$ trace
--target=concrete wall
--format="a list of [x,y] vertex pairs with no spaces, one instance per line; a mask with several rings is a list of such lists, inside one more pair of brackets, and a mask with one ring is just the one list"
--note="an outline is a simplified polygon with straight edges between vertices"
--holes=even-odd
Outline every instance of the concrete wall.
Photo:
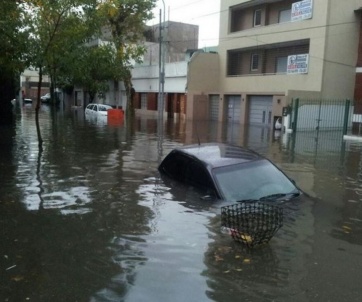
[[348,1],[329,0],[326,9],[328,12],[326,32],[325,43],[325,54],[323,58],[324,67],[323,74],[322,98],[346,98],[353,99],[354,93],[355,77],[359,45],[360,19],[360,15],[354,11],[362,6],[362,0]]
[[219,76],[220,72],[219,67],[219,58],[218,54],[212,53],[195,53],[189,63],[187,78],[187,99],[186,118],[191,119],[204,120],[209,118],[208,94],[218,94],[220,89],[219,84]]
[[[153,65],[151,66],[139,66],[135,67],[132,71],[132,78],[134,89],[138,92],[159,92],[159,65]],[[185,61],[181,62],[169,63],[165,65],[165,83],[164,90],[166,93],[169,92],[185,93],[186,88],[187,76],[187,68],[188,63]]]
[[[199,29],[199,25],[188,24],[180,22],[167,21],[160,25],[165,28],[164,36],[164,40],[166,44],[166,55],[165,59],[167,63],[175,62],[184,61],[186,57],[186,51],[189,49],[198,49]],[[159,24],[152,27],[154,37],[154,41],[150,41],[159,43]]]

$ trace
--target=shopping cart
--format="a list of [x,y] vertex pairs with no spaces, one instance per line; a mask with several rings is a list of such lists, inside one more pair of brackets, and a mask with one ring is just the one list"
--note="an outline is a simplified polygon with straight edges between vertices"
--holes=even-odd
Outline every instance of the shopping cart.
[[221,210],[221,227],[231,235],[233,239],[249,247],[254,247],[259,245],[268,243],[271,239],[282,226],[283,224],[283,208],[279,205],[257,201],[246,201],[222,207]]

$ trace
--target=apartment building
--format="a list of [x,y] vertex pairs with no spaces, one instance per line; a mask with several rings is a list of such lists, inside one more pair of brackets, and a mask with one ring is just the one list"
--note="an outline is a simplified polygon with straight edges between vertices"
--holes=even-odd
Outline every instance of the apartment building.
[[[162,34],[162,60],[164,63],[165,78],[164,89],[164,104],[163,113],[166,118],[185,119],[187,115],[187,109],[189,101],[189,95],[193,95],[194,80],[190,81],[190,76],[196,72],[203,79],[205,74],[203,66],[209,66],[204,61],[205,57],[216,57],[206,50],[199,50],[198,46],[199,26],[180,22],[166,21],[166,22],[149,27],[147,37],[147,51],[144,56],[142,64],[136,65],[132,72],[132,80],[133,86],[136,92],[135,97],[135,104],[136,114],[158,117],[159,98],[160,54],[159,49],[160,45],[159,40]],[[208,84],[198,79],[194,79],[198,83]],[[207,96],[205,93],[204,98],[207,103]],[[218,74],[214,76],[217,78]]]
[[191,49],[198,49],[199,29],[198,25],[172,21],[165,21],[165,22],[148,27],[146,33],[146,42],[147,51],[144,57],[142,65],[147,65],[158,64],[159,60],[159,47],[160,35],[161,33],[164,46],[166,48],[165,59],[166,63],[185,61],[187,56],[187,51]]
[[[20,80],[20,86],[21,92],[22,97],[34,100],[34,102],[37,98],[38,90],[38,85],[39,77],[38,70],[32,69],[26,69],[21,73]],[[43,75],[42,81],[42,85],[40,95],[43,95],[49,92],[50,92],[50,81],[49,76],[45,75]]]
[[[227,120],[243,124],[264,125],[269,126],[273,124],[293,98],[324,99],[354,99],[356,79],[356,66],[358,57],[362,0],[305,0],[301,1],[283,0],[221,0],[219,47],[218,46],[219,60],[218,91],[207,91],[208,101],[205,105],[208,117],[222,121]],[[197,106],[197,102],[191,99],[187,106]]]
[[[197,25],[171,21],[167,21],[161,24],[157,24],[150,26],[145,26],[144,31],[144,41],[140,42],[146,47],[146,52],[143,56],[143,64],[134,63],[134,68],[132,71],[132,84],[136,92],[135,97],[135,103],[136,113],[145,114],[152,116],[157,116],[158,104],[159,78],[159,64],[160,34],[162,34],[162,41],[165,57],[167,83],[165,85],[165,106],[168,111],[164,114],[171,117],[176,116],[181,116],[185,109],[186,100],[185,93],[187,68],[187,64],[190,50],[197,50],[199,29]],[[127,108],[127,98],[124,84],[120,81],[108,81],[108,89],[102,96],[96,95],[94,101],[124,108]],[[88,93],[81,87],[75,87],[74,91],[67,101],[68,106],[81,107],[85,107],[90,101]],[[110,43],[112,43],[112,35],[110,27],[103,27],[101,38],[95,39],[86,43],[90,47],[95,47]]]

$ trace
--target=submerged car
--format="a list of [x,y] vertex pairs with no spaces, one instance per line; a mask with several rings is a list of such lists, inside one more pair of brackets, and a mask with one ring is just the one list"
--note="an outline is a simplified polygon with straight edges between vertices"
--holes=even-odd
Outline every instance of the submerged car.
[[50,93],[47,93],[39,98],[42,100],[40,101],[46,103],[50,102],[51,98],[51,97]]
[[86,116],[91,116],[96,117],[103,116],[107,116],[107,111],[111,109],[113,109],[113,107],[109,105],[101,104],[91,103],[86,106],[85,113]]
[[210,143],[206,144],[184,146],[176,148],[169,153],[160,164],[158,168],[160,172],[170,178],[197,188],[201,190],[209,197],[233,202],[246,201],[284,201],[289,200],[300,195],[300,191],[292,180],[270,161],[259,154],[249,149],[229,144],[215,143]]
[[31,103],[34,101],[30,98],[23,98],[23,102],[26,103]]

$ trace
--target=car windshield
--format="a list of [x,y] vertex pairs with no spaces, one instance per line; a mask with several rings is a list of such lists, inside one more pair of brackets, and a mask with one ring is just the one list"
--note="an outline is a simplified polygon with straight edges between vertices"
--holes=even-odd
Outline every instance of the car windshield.
[[251,199],[255,199],[257,200],[265,196],[276,194],[287,194],[296,193],[298,190],[290,180],[277,168],[267,160],[260,160],[260,161],[221,167],[213,169],[213,175],[220,190],[226,200],[235,202],[236,201]]

